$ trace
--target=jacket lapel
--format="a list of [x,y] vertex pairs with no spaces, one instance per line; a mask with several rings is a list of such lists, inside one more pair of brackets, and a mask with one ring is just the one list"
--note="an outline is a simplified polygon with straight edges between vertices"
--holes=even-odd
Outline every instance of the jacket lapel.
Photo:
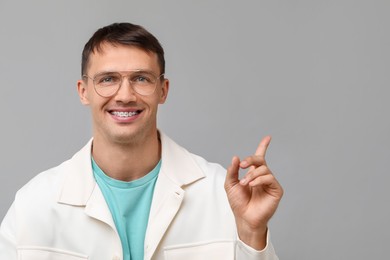
[[101,191],[98,187],[98,185],[96,184],[90,198],[86,204],[85,209],[85,213],[89,216],[93,218],[97,219],[111,226],[112,229],[116,231],[116,227],[109,208]]
[[184,197],[184,191],[170,180],[160,171],[153,198],[152,206],[150,212],[148,225],[145,238],[145,246],[144,250],[145,254],[144,259],[151,259],[154,253],[170,224],[174,218],[180,207]]
[[169,226],[178,212],[185,197],[185,191],[184,186],[192,183],[204,177],[204,173],[195,162],[189,152],[175,143],[165,135],[160,132],[162,147],[162,164],[158,179],[156,183],[149,219],[145,240],[145,259],[151,259]]
[[93,176],[93,172],[91,164],[91,156],[92,138],[80,151],[73,156],[71,160],[64,162],[63,168],[66,173],[61,192],[59,194],[58,203],[65,204],[72,206],[78,206],[85,207],[85,213],[89,216],[97,219],[106,223],[116,230],[115,225],[108,207],[103,195],[98,186]]

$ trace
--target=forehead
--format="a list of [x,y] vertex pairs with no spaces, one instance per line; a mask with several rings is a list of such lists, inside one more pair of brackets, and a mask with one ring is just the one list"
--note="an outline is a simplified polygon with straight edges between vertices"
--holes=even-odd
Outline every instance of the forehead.
[[92,73],[96,73],[104,71],[122,71],[135,70],[139,69],[152,71],[158,74],[159,70],[157,54],[155,53],[146,51],[138,47],[134,46],[119,45],[115,45],[107,43],[103,43],[99,49],[95,49],[91,54],[89,60],[88,72]]

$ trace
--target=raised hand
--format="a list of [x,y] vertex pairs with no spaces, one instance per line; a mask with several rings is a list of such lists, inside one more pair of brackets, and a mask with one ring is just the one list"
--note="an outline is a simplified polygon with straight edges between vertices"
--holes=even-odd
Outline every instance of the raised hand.
[[[232,162],[227,171],[227,175],[225,181],[225,188],[229,202],[235,217],[239,238],[246,244],[257,250],[263,249],[266,245],[267,226],[268,222],[275,212],[283,195],[283,189],[269,169],[265,160],[266,151],[271,140],[271,136],[266,136],[259,144],[254,155],[248,157],[241,161],[237,156],[233,157]],[[249,169],[245,176],[239,181],[239,169]]]

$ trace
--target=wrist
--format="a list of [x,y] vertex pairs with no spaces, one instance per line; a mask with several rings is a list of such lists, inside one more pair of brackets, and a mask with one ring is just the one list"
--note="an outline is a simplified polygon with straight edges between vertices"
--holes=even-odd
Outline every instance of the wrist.
[[250,247],[256,250],[260,251],[264,249],[266,247],[267,243],[267,233],[268,229],[267,226],[260,227],[256,228],[250,227],[246,225],[237,225],[238,229],[238,236],[240,240]]

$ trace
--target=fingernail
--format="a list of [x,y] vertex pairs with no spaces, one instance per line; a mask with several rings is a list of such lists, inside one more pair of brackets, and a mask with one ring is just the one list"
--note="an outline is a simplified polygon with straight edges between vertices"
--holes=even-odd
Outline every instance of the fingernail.
[[248,162],[244,161],[242,161],[241,164],[242,167],[244,167],[248,166]]
[[244,178],[240,180],[240,184],[242,185],[246,185],[247,182],[245,178]]

